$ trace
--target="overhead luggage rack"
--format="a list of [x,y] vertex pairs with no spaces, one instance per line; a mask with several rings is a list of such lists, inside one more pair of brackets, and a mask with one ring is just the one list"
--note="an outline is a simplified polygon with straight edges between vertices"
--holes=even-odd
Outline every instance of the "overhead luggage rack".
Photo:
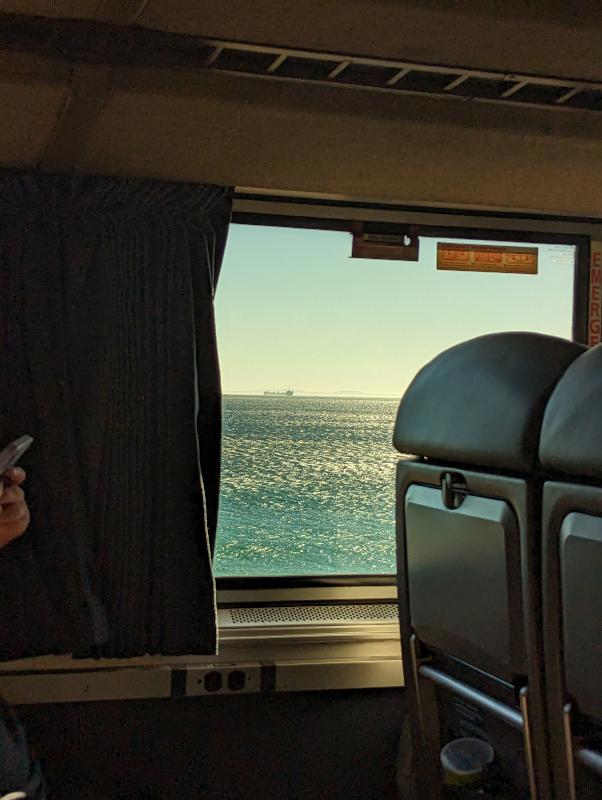
[[602,83],[588,81],[425,64],[399,60],[387,60],[340,54],[334,54],[203,38],[202,44],[210,50],[203,66],[208,69],[275,79],[284,79],[342,87],[354,87],[387,92],[450,98],[548,109],[597,112],[602,112]]
[[453,66],[419,63],[402,59],[385,59],[227,40],[83,20],[55,19],[0,13],[0,50],[32,52],[69,61],[128,67],[145,67],[222,72],[271,80],[290,81],[410,95],[492,103],[552,110],[597,113],[602,112],[602,82]]

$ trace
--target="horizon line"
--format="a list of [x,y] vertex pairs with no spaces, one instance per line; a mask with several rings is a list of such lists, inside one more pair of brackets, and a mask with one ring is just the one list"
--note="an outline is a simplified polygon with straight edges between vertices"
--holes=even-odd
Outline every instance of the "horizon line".
[[[399,393],[385,392],[337,391],[328,392],[322,391],[297,390],[293,396],[302,397],[336,397],[352,399],[371,398],[394,399],[400,398],[403,391]],[[264,390],[248,390],[244,391],[226,390],[222,390],[222,395],[235,396],[255,396],[262,397],[266,396]],[[267,390],[270,391],[279,391],[277,390]]]

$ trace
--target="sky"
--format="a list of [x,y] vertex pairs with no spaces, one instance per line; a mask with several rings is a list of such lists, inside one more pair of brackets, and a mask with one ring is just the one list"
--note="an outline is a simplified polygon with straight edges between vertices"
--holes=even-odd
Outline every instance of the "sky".
[[230,231],[215,301],[223,392],[249,394],[292,388],[296,394],[332,395],[350,393],[399,398],[417,371],[438,353],[456,343],[481,334],[506,330],[536,331],[566,337],[571,337],[574,249],[566,246],[540,245],[538,275],[530,275],[436,271],[436,240],[421,238],[419,262],[350,259],[351,237],[349,233],[233,224]]

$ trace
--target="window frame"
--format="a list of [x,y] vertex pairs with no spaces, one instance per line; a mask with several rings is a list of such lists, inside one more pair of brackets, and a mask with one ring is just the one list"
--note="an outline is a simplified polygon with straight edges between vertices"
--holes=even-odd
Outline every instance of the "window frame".
[[[273,195],[240,191],[235,194],[232,223],[239,224],[351,232],[353,223],[369,221],[385,231],[389,228],[398,232],[400,225],[416,226],[420,238],[446,238],[520,242],[527,244],[562,244],[576,247],[573,284],[572,339],[587,345],[589,298],[590,245],[600,221],[546,216],[535,216],[507,213],[393,206],[385,204]],[[216,577],[216,585],[221,603],[236,597],[237,602],[260,592],[268,598],[276,598],[283,592],[301,591],[305,596],[319,598],[326,589],[331,592],[354,588],[358,597],[375,590],[388,596],[396,583],[396,573],[386,574],[358,574],[342,575]]]

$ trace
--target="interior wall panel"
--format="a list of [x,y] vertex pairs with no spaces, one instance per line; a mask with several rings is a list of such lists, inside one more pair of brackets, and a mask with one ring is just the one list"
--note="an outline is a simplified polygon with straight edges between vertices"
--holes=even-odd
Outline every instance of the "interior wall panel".
[[[61,169],[228,184],[246,187],[408,203],[602,217],[602,114],[523,108],[303,84],[200,71],[116,68],[108,77],[107,89],[84,99],[92,121],[75,127],[85,137],[68,145]],[[42,163],[44,154],[68,126],[56,127],[59,116],[71,99],[70,111],[76,112],[71,86],[78,68],[56,59],[0,54],[0,89],[3,101],[3,124],[0,128],[0,166],[35,166]]]
[[405,696],[398,690],[348,692],[316,692],[274,695],[206,696],[196,699],[108,702],[20,707],[19,712],[30,738],[43,761],[54,800],[175,800],[248,800],[255,797],[264,800],[342,800],[396,800],[395,773],[402,720],[405,713]]
[[4,13],[23,14],[34,16],[65,18],[92,18],[104,0],[0,0],[0,12]]
[[0,165],[7,167],[27,167],[35,164],[41,155],[51,137],[59,115],[67,99],[68,93],[68,85],[46,84],[39,82],[19,82],[3,79],[0,72],[0,89],[2,121],[0,125]]
[[212,74],[175,73],[168,75],[141,70],[124,75],[114,86],[114,94],[99,117],[78,168],[83,170],[214,182],[261,188],[320,193],[405,202],[594,216],[602,215],[602,199],[599,188],[602,177],[602,117],[552,113],[530,109],[500,108],[481,104],[373,94],[359,90],[271,83],[255,79]]

